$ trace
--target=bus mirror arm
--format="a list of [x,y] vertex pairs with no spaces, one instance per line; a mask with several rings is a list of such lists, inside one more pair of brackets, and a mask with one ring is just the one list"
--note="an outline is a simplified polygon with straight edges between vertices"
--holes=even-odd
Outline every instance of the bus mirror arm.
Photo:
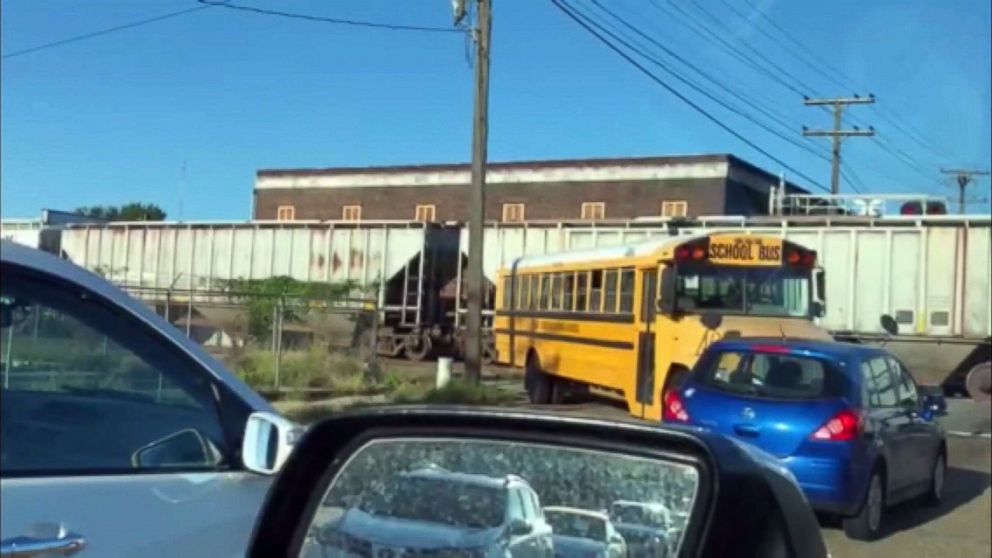
[[679,320],[684,316],[684,312],[678,308],[673,299],[670,303],[666,303],[666,299],[662,298],[656,299],[656,312],[661,315],[667,316],[674,320]]
[[661,280],[661,289],[660,296],[656,301],[656,309],[658,313],[677,319],[680,317],[678,309],[676,293],[675,270],[671,268],[662,269]]

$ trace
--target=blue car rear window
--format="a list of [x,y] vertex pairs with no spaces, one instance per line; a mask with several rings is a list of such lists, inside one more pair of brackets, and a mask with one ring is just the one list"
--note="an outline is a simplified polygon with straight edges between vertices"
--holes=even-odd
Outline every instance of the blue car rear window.
[[848,380],[832,361],[801,355],[730,350],[707,353],[698,364],[693,378],[695,382],[718,390],[760,397],[783,399],[813,399],[841,397],[847,393]]

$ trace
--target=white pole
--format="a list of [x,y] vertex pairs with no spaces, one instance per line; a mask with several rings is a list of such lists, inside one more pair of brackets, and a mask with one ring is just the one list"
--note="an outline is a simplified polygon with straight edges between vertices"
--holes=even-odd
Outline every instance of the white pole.
[[445,387],[450,382],[452,367],[452,358],[448,357],[439,357],[437,360],[436,387],[438,389]]

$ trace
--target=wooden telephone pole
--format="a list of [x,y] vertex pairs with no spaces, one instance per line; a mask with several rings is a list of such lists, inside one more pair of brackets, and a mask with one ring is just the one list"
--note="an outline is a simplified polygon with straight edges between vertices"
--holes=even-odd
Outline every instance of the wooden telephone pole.
[[476,49],[474,74],[475,78],[471,173],[471,181],[469,197],[469,244],[466,274],[467,307],[464,357],[466,378],[469,382],[478,383],[481,379],[483,342],[482,327],[482,309],[485,296],[483,266],[483,255],[485,204],[484,192],[487,156],[489,72],[491,24],[491,0],[454,0],[455,24],[459,23],[466,15],[466,2],[475,1],[477,9],[476,25],[472,31]]
[[840,185],[841,142],[844,137],[867,137],[874,136],[875,132],[871,126],[866,132],[855,127],[851,130],[842,130],[842,115],[844,106],[858,104],[873,104],[875,100],[874,96],[862,97],[856,95],[851,98],[817,99],[804,99],[805,106],[832,106],[834,118],[833,130],[810,130],[804,126],[803,135],[809,137],[832,137],[831,194],[839,194]]
[[969,169],[945,169],[943,168],[939,171],[943,174],[955,175],[959,190],[959,213],[964,215],[966,204],[966,187],[973,183],[976,176],[988,176],[990,171],[985,171]]

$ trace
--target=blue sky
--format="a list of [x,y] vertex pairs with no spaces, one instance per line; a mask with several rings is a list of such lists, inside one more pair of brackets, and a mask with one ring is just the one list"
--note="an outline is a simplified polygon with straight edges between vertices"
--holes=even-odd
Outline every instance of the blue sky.
[[[338,26],[211,8],[156,23],[3,60],[0,178],[3,217],[35,217],[41,209],[141,201],[159,203],[173,219],[179,217],[179,174],[185,160],[188,184],[182,194],[184,219],[247,219],[256,169],[464,162],[470,155],[472,71],[466,60],[467,43],[461,34],[404,33]],[[935,171],[941,165],[988,167],[991,156],[990,9],[988,0],[913,1],[909,0],[670,0],[721,35],[738,52],[758,52],[818,95],[876,94],[878,107],[854,107],[850,124],[874,125],[887,150],[871,139],[851,139],[843,146],[846,163],[867,190],[882,193],[917,191],[954,195]],[[699,115],[593,39],[545,0],[494,0],[490,161],[730,152],[777,173],[783,169]],[[692,20],[663,0],[602,0],[673,51],[784,119],[790,136],[826,154],[826,139],[801,140],[800,126],[829,127],[828,113],[803,106],[800,97],[692,31]],[[7,0],[2,3],[2,54],[196,5],[194,0]],[[450,0],[235,0],[237,4],[319,15],[442,27],[451,25]],[[830,164],[778,138],[673,82],[716,116],[792,166],[828,185]],[[842,89],[791,53],[766,35],[784,40],[760,13],[785,28],[861,90]],[[587,0],[570,1],[605,22],[607,17]],[[926,147],[896,128],[892,121],[925,136]],[[973,190],[988,197],[988,180]],[[889,152],[911,157],[915,169]]]

